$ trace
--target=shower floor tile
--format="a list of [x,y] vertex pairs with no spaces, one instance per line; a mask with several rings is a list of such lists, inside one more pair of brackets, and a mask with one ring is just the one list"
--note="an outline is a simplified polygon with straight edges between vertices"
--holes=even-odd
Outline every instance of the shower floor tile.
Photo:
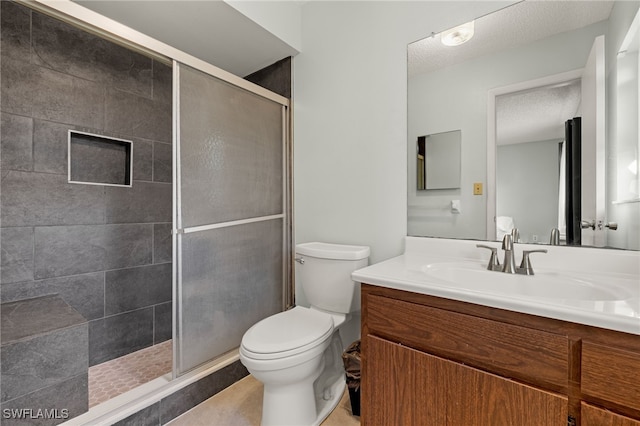
[[172,372],[172,340],[164,342],[89,368],[89,407],[92,407],[163,375]]

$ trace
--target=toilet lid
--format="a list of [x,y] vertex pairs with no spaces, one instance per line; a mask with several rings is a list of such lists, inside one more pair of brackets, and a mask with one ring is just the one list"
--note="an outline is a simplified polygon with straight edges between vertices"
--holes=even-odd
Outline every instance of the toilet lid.
[[271,316],[258,322],[246,332],[242,340],[242,346],[247,350],[255,354],[274,354],[306,347],[317,341],[323,341],[325,337],[333,331],[333,320],[330,315],[302,307],[296,307],[290,310]]

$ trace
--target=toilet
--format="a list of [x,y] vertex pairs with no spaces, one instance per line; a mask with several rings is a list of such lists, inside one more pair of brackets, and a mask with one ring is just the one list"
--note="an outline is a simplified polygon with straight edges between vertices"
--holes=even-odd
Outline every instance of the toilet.
[[244,334],[240,348],[240,360],[252,375],[264,385],[262,419],[261,426],[310,425],[319,425],[334,409],[342,397],[345,387],[345,374],[341,356],[346,342],[342,342],[339,331],[351,318],[351,313],[360,311],[360,284],[351,280],[351,271],[367,266],[370,247],[312,242],[296,245],[296,279],[300,282],[311,308],[297,306],[287,311],[273,315],[255,324]]

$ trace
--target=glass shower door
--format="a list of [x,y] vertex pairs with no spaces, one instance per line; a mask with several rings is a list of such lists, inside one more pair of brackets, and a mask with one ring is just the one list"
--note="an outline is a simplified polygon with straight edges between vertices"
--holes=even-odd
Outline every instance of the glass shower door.
[[286,233],[285,196],[285,152],[286,106],[182,64],[174,63],[175,129],[174,178],[174,304],[174,375],[178,376],[239,346],[244,332],[256,322],[283,309],[284,299]]

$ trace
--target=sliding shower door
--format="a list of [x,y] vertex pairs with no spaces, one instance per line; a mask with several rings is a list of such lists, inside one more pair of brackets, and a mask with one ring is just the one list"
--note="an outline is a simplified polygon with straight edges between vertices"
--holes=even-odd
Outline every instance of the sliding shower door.
[[174,284],[175,300],[174,331],[174,374],[178,376],[239,346],[244,332],[252,325],[261,319],[283,310],[286,275],[287,219],[285,212],[287,106],[281,102],[267,98],[185,65],[174,62],[175,147],[174,158]]

